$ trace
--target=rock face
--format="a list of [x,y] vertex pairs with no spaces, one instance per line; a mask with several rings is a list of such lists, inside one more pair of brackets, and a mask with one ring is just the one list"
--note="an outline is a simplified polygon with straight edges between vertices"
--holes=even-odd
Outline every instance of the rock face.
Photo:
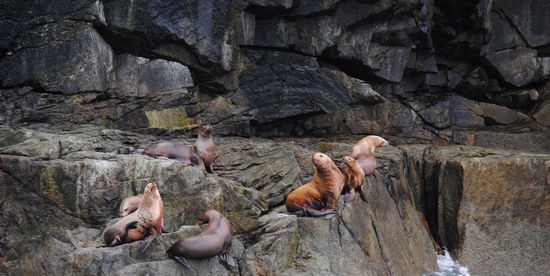
[[0,49],[0,122],[12,125],[32,122],[60,125],[88,123],[111,128],[149,132],[151,128],[186,128],[200,124],[215,124],[222,135],[275,137],[347,133],[391,135],[418,141],[435,141],[441,144],[487,145],[487,140],[495,141],[492,146],[533,151],[549,149],[548,91],[550,34],[545,20],[550,16],[550,6],[543,1],[471,1],[459,4],[449,1],[416,0],[406,2],[391,0],[365,1],[226,1],[189,1],[185,3],[149,1],[59,1],[55,3],[31,3],[23,5],[14,0],[5,0],[1,3],[14,8],[0,12],[3,40]]
[[[1,214],[2,230],[0,271],[9,275],[33,273],[63,275],[150,273],[173,274],[185,269],[166,257],[165,252],[176,239],[201,232],[199,227],[191,226],[198,215],[207,208],[219,209],[230,220],[235,231],[231,253],[239,261],[236,268],[225,267],[215,258],[191,261],[194,271],[222,275],[318,274],[383,275],[415,275],[436,270],[436,254],[429,232],[473,273],[493,275],[513,273],[541,274],[548,269],[548,249],[544,246],[550,239],[547,222],[550,173],[550,156],[546,154],[527,154],[473,147],[413,145],[393,146],[377,149],[379,165],[377,173],[365,179],[366,202],[359,197],[349,204],[339,201],[339,215],[330,220],[297,217],[286,213],[283,200],[291,190],[308,181],[314,172],[310,157],[313,152],[323,151],[337,161],[346,154],[357,139],[286,139],[277,141],[245,138],[216,138],[217,156],[215,167],[216,175],[208,174],[170,159],[154,159],[138,153],[160,137],[87,125],[71,130],[62,130],[42,125],[36,125],[29,128],[2,127],[0,143]],[[141,192],[149,181],[157,181],[164,202],[166,234],[162,234],[143,255],[137,252],[139,242],[108,248],[95,248],[103,242],[101,233],[118,217],[118,205],[124,197]],[[428,232],[424,225],[424,215],[430,228]],[[190,144],[193,139],[178,140]],[[531,266],[517,266],[528,261]]]
[[[105,1],[95,0],[23,1],[1,0],[0,23],[0,206],[0,274],[172,274],[183,269],[163,254],[175,239],[199,231],[190,225],[204,208],[216,208],[229,218],[236,230],[232,252],[238,260],[238,268],[224,268],[215,258],[192,262],[194,270],[215,275],[318,274],[411,275],[436,270],[434,251],[422,218],[435,239],[475,274],[544,274],[548,269],[548,244],[550,120],[550,28],[550,5],[545,1],[494,1],[298,0]],[[347,154],[352,144],[370,133],[387,137],[394,146],[380,150],[378,174],[367,178],[367,203],[358,199],[347,205],[341,203],[339,216],[329,221],[288,216],[282,207],[286,194],[312,177],[311,153],[322,150],[336,160]],[[150,180],[158,182],[164,201],[167,234],[162,235],[144,256],[137,253],[135,243],[113,248],[95,248],[101,241],[101,231],[117,216],[117,206],[123,197],[139,193]],[[214,124],[217,146],[216,175],[206,175],[172,160],[148,158],[139,154],[146,145],[166,139],[193,144],[197,125]]]
[[[36,128],[14,129],[4,127],[0,139],[0,168],[2,183],[2,262],[0,266],[8,275],[29,273],[67,275],[142,273],[177,273],[184,268],[167,258],[165,252],[176,239],[200,231],[190,226],[202,211],[209,208],[220,210],[232,223],[235,233],[231,250],[238,261],[238,268],[226,268],[214,258],[192,261],[193,268],[202,273],[256,275],[277,273],[304,274],[316,272],[326,274],[396,275],[413,274],[436,269],[435,253],[415,207],[414,198],[402,173],[388,167],[384,172],[402,176],[388,178],[382,173],[367,180],[367,204],[359,199],[348,205],[341,204],[341,214],[334,219],[302,218],[287,214],[283,207],[286,194],[312,176],[300,170],[300,164],[307,164],[308,170],[312,170],[310,159],[294,156],[309,156],[321,147],[312,142],[312,149],[281,142],[253,139],[217,139],[216,175],[208,174],[170,159],[154,159],[138,153],[155,137],[91,126],[82,126],[75,130],[57,131],[38,126]],[[102,243],[102,231],[118,216],[118,205],[123,198],[140,192],[149,181],[157,182],[165,207],[164,217],[167,234],[163,234],[144,255],[137,253],[138,242],[110,248],[95,248]],[[390,194],[387,185],[397,188],[404,194]],[[346,154],[333,151],[335,160]],[[341,144],[340,149],[351,148],[351,144]]]

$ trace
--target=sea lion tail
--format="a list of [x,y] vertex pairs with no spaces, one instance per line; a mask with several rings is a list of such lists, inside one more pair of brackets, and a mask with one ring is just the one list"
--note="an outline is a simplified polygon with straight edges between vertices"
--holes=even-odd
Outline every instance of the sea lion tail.
[[235,258],[230,255],[226,252],[223,252],[219,254],[220,259],[228,265],[234,267],[236,266],[236,262]]

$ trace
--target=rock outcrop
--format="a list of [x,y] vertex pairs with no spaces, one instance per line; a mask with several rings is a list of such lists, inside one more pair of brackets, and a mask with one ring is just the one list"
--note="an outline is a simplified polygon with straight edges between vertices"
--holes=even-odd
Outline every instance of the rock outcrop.
[[470,1],[458,4],[451,1],[416,0],[407,2],[391,0],[365,1],[227,1],[152,2],[148,1],[59,1],[52,3],[33,2],[24,5],[12,0],[3,0],[3,5],[13,7],[0,12],[3,41],[0,46],[0,121],[9,125],[32,122],[60,125],[85,123],[120,129],[147,132],[152,128],[183,128],[200,124],[215,124],[220,134],[261,137],[314,135],[342,133],[391,135],[422,142],[435,141],[440,144],[486,145],[491,141],[495,147],[536,151],[550,148],[546,137],[550,132],[548,93],[550,34],[545,27],[550,7],[540,1]]
[[[259,275],[275,273],[303,273],[382,275],[412,274],[435,269],[435,252],[419,217],[403,174],[395,179],[388,178],[381,173],[367,182],[367,204],[359,199],[348,205],[341,204],[341,214],[333,219],[299,218],[284,211],[284,196],[313,175],[302,172],[299,163],[313,170],[308,158],[300,160],[315,150],[282,142],[254,139],[218,139],[217,175],[207,174],[174,160],[148,157],[138,152],[156,137],[90,126],[84,126],[74,130],[50,130],[40,127],[13,130],[4,126],[0,142],[0,171],[4,185],[1,197],[3,225],[2,253],[4,260],[1,269],[9,274],[30,273],[62,275],[136,273],[141,271],[169,273],[184,269],[165,256],[166,249],[179,237],[195,233],[197,228],[190,227],[203,209],[214,208],[220,210],[232,223],[235,233],[232,251],[239,263],[238,267],[227,269],[214,258],[192,262],[193,268],[201,273]],[[170,233],[160,236],[142,256],[137,251],[137,243],[108,248],[95,248],[102,242],[102,231],[118,214],[118,205],[124,197],[139,193],[150,180],[157,182],[165,207],[165,229]],[[407,192],[403,195],[390,195],[387,184]],[[349,147],[353,144],[342,144],[341,149]]]
[[[226,215],[235,229],[231,251],[238,261],[238,267],[226,268],[215,258],[192,261],[193,271],[223,275],[310,274],[408,275],[437,270],[436,255],[429,233],[474,273],[541,273],[547,269],[548,249],[544,246],[549,240],[547,209],[549,195],[550,159],[549,154],[526,154],[472,147],[454,146],[403,145],[376,149],[380,165],[377,172],[365,180],[366,202],[359,197],[347,205],[340,199],[340,215],[330,220],[315,218],[301,218],[285,213],[284,198],[291,190],[306,182],[314,171],[309,158],[314,151],[323,151],[337,160],[346,154],[354,143],[356,137],[331,141],[326,139],[284,139],[279,141],[244,138],[217,138],[216,175],[208,174],[170,159],[154,159],[138,153],[148,144],[157,141],[158,137],[86,125],[70,131],[38,126],[15,129],[3,126],[0,141],[0,178],[3,182],[0,201],[2,208],[1,270],[8,275],[26,273],[69,275],[142,273],[176,273],[183,268],[165,255],[165,251],[178,238],[198,233],[200,228],[191,225],[203,209],[216,208]],[[96,248],[102,241],[102,232],[118,215],[118,205],[124,197],[138,193],[150,181],[157,181],[165,206],[165,227],[168,232],[155,240],[145,254],[138,254],[138,242],[110,248]],[[423,213],[431,230],[425,229]],[[522,262],[530,262],[531,266],[516,266]]]

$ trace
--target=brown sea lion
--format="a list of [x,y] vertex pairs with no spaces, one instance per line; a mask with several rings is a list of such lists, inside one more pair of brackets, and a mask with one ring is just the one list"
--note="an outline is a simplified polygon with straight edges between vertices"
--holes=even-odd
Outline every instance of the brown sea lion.
[[319,152],[312,155],[312,161],[315,167],[314,179],[290,192],[285,201],[286,208],[288,212],[301,216],[322,216],[326,219],[332,218],[338,211],[337,201],[342,191],[344,185],[345,177],[334,163],[331,158],[324,154]]
[[[343,189],[342,194],[344,194],[344,202],[351,202],[355,197],[355,189],[359,188],[361,192],[361,196],[363,197],[363,182],[365,177],[365,173],[357,161],[353,158],[349,156],[344,156],[342,166],[341,164],[340,169],[345,177],[345,184]],[[362,199],[366,201],[365,197]]]
[[139,205],[143,198],[143,194],[138,194],[138,195],[126,197],[127,198],[123,199],[121,203],[119,208],[120,216],[124,217],[132,213],[138,209]]
[[197,223],[209,223],[199,235],[192,236],[177,240],[167,251],[168,256],[172,258],[185,267],[190,268],[190,265],[185,258],[208,258],[218,255],[222,261],[231,266],[236,266],[234,258],[228,254],[229,248],[231,244],[232,233],[233,231],[230,222],[222,214],[215,210],[210,209],[203,212],[197,219]]
[[104,233],[104,238],[105,246],[109,247],[140,240],[144,240],[139,248],[141,254],[145,251],[153,239],[162,232],[163,224],[163,213],[164,209],[162,200],[156,183],[148,183],[144,190],[143,198],[139,204],[138,209],[129,215],[124,217],[107,229]]
[[204,168],[205,166],[207,172],[212,173],[214,172],[213,167],[215,156],[215,149],[214,142],[212,136],[213,127],[210,125],[206,125],[199,127],[197,140],[194,145],[194,148],[196,152],[201,158],[204,163]]
[[356,160],[359,164],[363,170],[366,176],[373,174],[377,166],[377,162],[374,155],[374,151],[376,147],[382,147],[390,145],[386,140],[379,136],[374,135],[370,135],[363,138],[356,143],[348,155]]

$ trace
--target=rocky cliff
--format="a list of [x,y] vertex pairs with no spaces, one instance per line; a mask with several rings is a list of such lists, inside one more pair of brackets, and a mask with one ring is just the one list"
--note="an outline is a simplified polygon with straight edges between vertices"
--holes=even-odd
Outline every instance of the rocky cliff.
[[[550,59],[549,4],[543,1],[478,0],[474,1],[392,0],[305,0],[106,1],[28,1],[0,0],[5,9],[0,10],[0,160],[0,273],[71,274],[175,273],[183,270],[163,253],[176,238],[198,232],[191,223],[204,208],[216,207],[230,219],[236,231],[232,251],[238,260],[238,267],[227,269],[214,259],[192,262],[194,273],[261,275],[282,274],[330,274],[407,275],[436,270],[434,250],[422,218],[437,242],[448,249],[475,274],[543,274],[548,268],[550,174]],[[339,160],[357,139],[370,133],[387,137],[393,146],[377,151],[380,164],[377,175],[366,179],[367,203],[357,199],[349,205],[341,203],[339,216],[329,221],[288,216],[281,207],[287,193],[312,177],[311,152],[322,151]],[[117,216],[116,208],[123,197],[140,192],[148,181],[157,181],[166,206],[165,219],[169,233],[161,236],[144,256],[137,253],[135,243],[113,248],[94,248],[101,240],[101,231]],[[216,175],[204,174],[171,160],[149,158],[138,154],[145,146],[160,140],[191,142],[199,124],[214,124],[217,148]]]
[[216,124],[219,134],[245,136],[293,136],[344,133],[362,134],[367,133],[389,134],[419,141],[497,147],[535,151],[550,148],[546,138],[550,124],[550,94],[547,82],[550,71],[549,45],[550,35],[546,26],[550,6],[543,1],[443,1],[421,0],[407,1],[385,0],[357,1],[228,0],[186,1],[58,1],[51,3],[3,0],[2,5],[12,7],[0,13],[3,40],[0,45],[0,122],[8,124],[35,122],[54,124],[79,124],[88,123],[125,130],[145,130],[149,128],[183,128],[200,123]]

